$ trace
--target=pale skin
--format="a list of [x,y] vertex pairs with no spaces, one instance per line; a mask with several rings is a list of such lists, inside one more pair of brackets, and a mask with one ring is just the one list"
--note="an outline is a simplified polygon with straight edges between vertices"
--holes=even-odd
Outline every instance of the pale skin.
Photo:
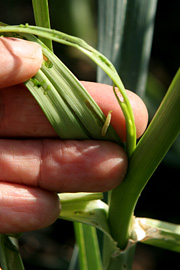
[[[0,221],[0,233],[12,233],[39,229],[47,226],[51,224],[58,218],[60,211],[60,202],[56,192],[77,192],[86,191],[91,192],[111,190],[121,183],[127,171],[128,163],[126,154],[122,148],[114,143],[101,141],[84,141],[60,140],[46,118],[44,114],[34,99],[22,83],[34,75],[40,69],[42,62],[42,52],[40,46],[30,42],[0,37],[0,64],[1,68],[0,77]],[[98,104],[106,115],[112,110],[111,124],[122,139],[125,140],[125,122],[121,111],[112,91],[112,87],[101,84],[86,82],[82,83]],[[141,99],[132,92],[127,91],[133,109],[137,131],[137,137],[141,136],[145,129],[148,121],[148,114],[145,106]]]

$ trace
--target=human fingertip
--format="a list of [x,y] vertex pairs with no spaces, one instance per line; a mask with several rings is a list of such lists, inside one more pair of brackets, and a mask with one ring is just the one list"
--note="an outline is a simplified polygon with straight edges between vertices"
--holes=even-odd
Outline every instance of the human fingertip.
[[[126,174],[128,166],[128,158],[126,153],[124,149],[116,144],[107,142],[107,145],[108,149],[106,155],[108,158],[101,163],[100,162],[96,169],[97,173],[97,178],[99,174],[103,176],[103,187],[101,187],[101,191],[105,192],[111,190],[115,188],[121,184]],[[102,168],[102,173],[101,170],[101,166]],[[101,180],[99,183],[100,184]]]
[[16,38],[12,38],[0,37],[0,43],[1,55],[0,62],[1,66],[0,87],[6,87],[24,82],[35,75],[38,71],[42,65],[43,59],[42,49],[40,45],[36,43]]
[[58,195],[56,193],[43,190],[42,189],[15,184],[5,183],[1,182],[0,185],[1,190],[0,195],[3,194],[1,201],[0,217],[2,217],[0,227],[0,233],[15,233],[29,231],[37,230],[46,227],[50,225],[58,218],[60,210],[60,203]]

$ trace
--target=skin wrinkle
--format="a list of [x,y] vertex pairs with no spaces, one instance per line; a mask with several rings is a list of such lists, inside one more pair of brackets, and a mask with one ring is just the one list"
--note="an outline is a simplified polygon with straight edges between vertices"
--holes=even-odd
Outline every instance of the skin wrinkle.
[[[65,141],[63,142],[63,146],[61,149],[60,161],[59,161],[62,167],[64,177],[60,180],[62,181],[61,190],[67,190],[67,186],[69,185],[74,186],[78,180],[78,179],[75,181],[71,180],[78,174],[79,171],[79,178],[82,179],[82,175],[84,170],[84,164],[86,167],[88,162],[89,164],[89,158],[88,156],[84,156],[85,151],[89,152],[89,146],[84,147],[82,151],[82,149],[77,142],[71,142],[71,147],[69,147],[69,141]],[[89,179],[89,177],[87,173],[86,174],[84,179]],[[71,171],[69,174],[69,163],[71,167]],[[81,160],[85,160],[86,162],[82,164]],[[67,179],[69,178],[69,184],[67,180]],[[88,167],[92,166],[90,164]],[[87,187],[87,182],[86,184],[86,189]],[[71,177],[68,175],[72,175]],[[83,187],[83,182],[82,185]]]
[[[33,171],[34,172],[32,176],[31,178],[30,176],[30,181],[32,186],[37,186],[39,178],[40,168],[41,156],[42,154],[41,143],[42,145],[41,141],[43,140],[33,141],[31,139],[32,149],[36,149],[32,151],[31,150],[31,144],[30,146],[28,145],[24,148],[22,153],[21,155],[22,157],[26,156],[25,154],[28,149],[29,151],[28,158],[24,167],[24,172],[29,171]],[[21,161],[20,168],[21,170],[22,164],[21,166],[22,162]],[[28,165],[27,163],[28,160]],[[23,183],[25,184],[24,181]],[[34,146],[36,147],[33,147]],[[32,167],[32,170],[31,169]]]
[[[60,141],[60,140],[57,142],[61,144],[60,147],[54,147],[54,144],[56,144],[57,140],[51,140],[53,144],[51,147],[52,151],[49,151],[49,146],[48,142],[51,141],[47,139],[43,139],[43,147],[42,154],[41,173],[41,178],[43,181],[39,181],[39,186],[42,188],[46,188],[46,184],[50,179],[51,183],[55,177],[56,179],[59,177],[60,184],[59,184],[61,188],[59,189],[60,193],[62,189],[63,191],[63,187],[66,186],[65,179],[64,177],[61,177],[60,173],[58,177],[57,173],[57,170],[61,172],[63,169],[65,161],[64,163],[64,161],[66,149],[66,145],[65,141]],[[48,173],[50,174],[48,177]]]
[[[66,145],[66,141],[61,141],[61,146],[58,152],[59,152],[59,158],[60,162],[58,163],[59,165],[60,163],[61,169],[63,165],[65,161],[64,162],[65,152],[67,150]],[[61,176],[61,189],[63,190],[66,185],[66,183],[65,178],[62,178]]]
[[[76,142],[70,141],[71,145],[70,147],[69,141],[61,141],[61,145],[60,150],[56,151],[55,152],[53,156],[51,156],[51,161],[53,165],[58,167],[60,163],[60,172],[62,175],[60,182],[61,180],[61,186],[60,191],[67,190],[67,186],[69,185],[73,186],[74,179],[77,174],[81,179],[81,175],[83,168],[81,164],[82,153],[82,149],[78,149],[78,143]],[[82,164],[85,165],[87,161],[88,160],[84,158],[86,162]]]

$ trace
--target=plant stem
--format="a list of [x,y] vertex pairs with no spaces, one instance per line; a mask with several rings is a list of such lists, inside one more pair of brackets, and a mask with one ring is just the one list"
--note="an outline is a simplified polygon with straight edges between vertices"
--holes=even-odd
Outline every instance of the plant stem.
[[159,108],[156,114],[145,133],[139,142],[129,161],[128,171],[125,179],[120,186],[112,191],[109,214],[109,222],[112,235],[117,242],[120,248],[124,249],[126,246],[131,233],[131,221],[136,203],[144,187],[155,170],[180,132],[180,123],[179,119],[180,111],[180,69],[179,69],[170,86],[168,91]]

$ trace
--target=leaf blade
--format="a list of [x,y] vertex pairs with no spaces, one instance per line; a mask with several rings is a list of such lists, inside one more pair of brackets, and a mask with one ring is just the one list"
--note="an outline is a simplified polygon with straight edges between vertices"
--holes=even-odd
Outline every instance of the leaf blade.
[[[34,14],[36,25],[39,26],[45,27],[50,29],[51,28],[50,21],[49,11],[48,0],[32,0],[32,2]],[[41,38],[40,39],[51,51],[53,51],[53,47],[51,39]]]

